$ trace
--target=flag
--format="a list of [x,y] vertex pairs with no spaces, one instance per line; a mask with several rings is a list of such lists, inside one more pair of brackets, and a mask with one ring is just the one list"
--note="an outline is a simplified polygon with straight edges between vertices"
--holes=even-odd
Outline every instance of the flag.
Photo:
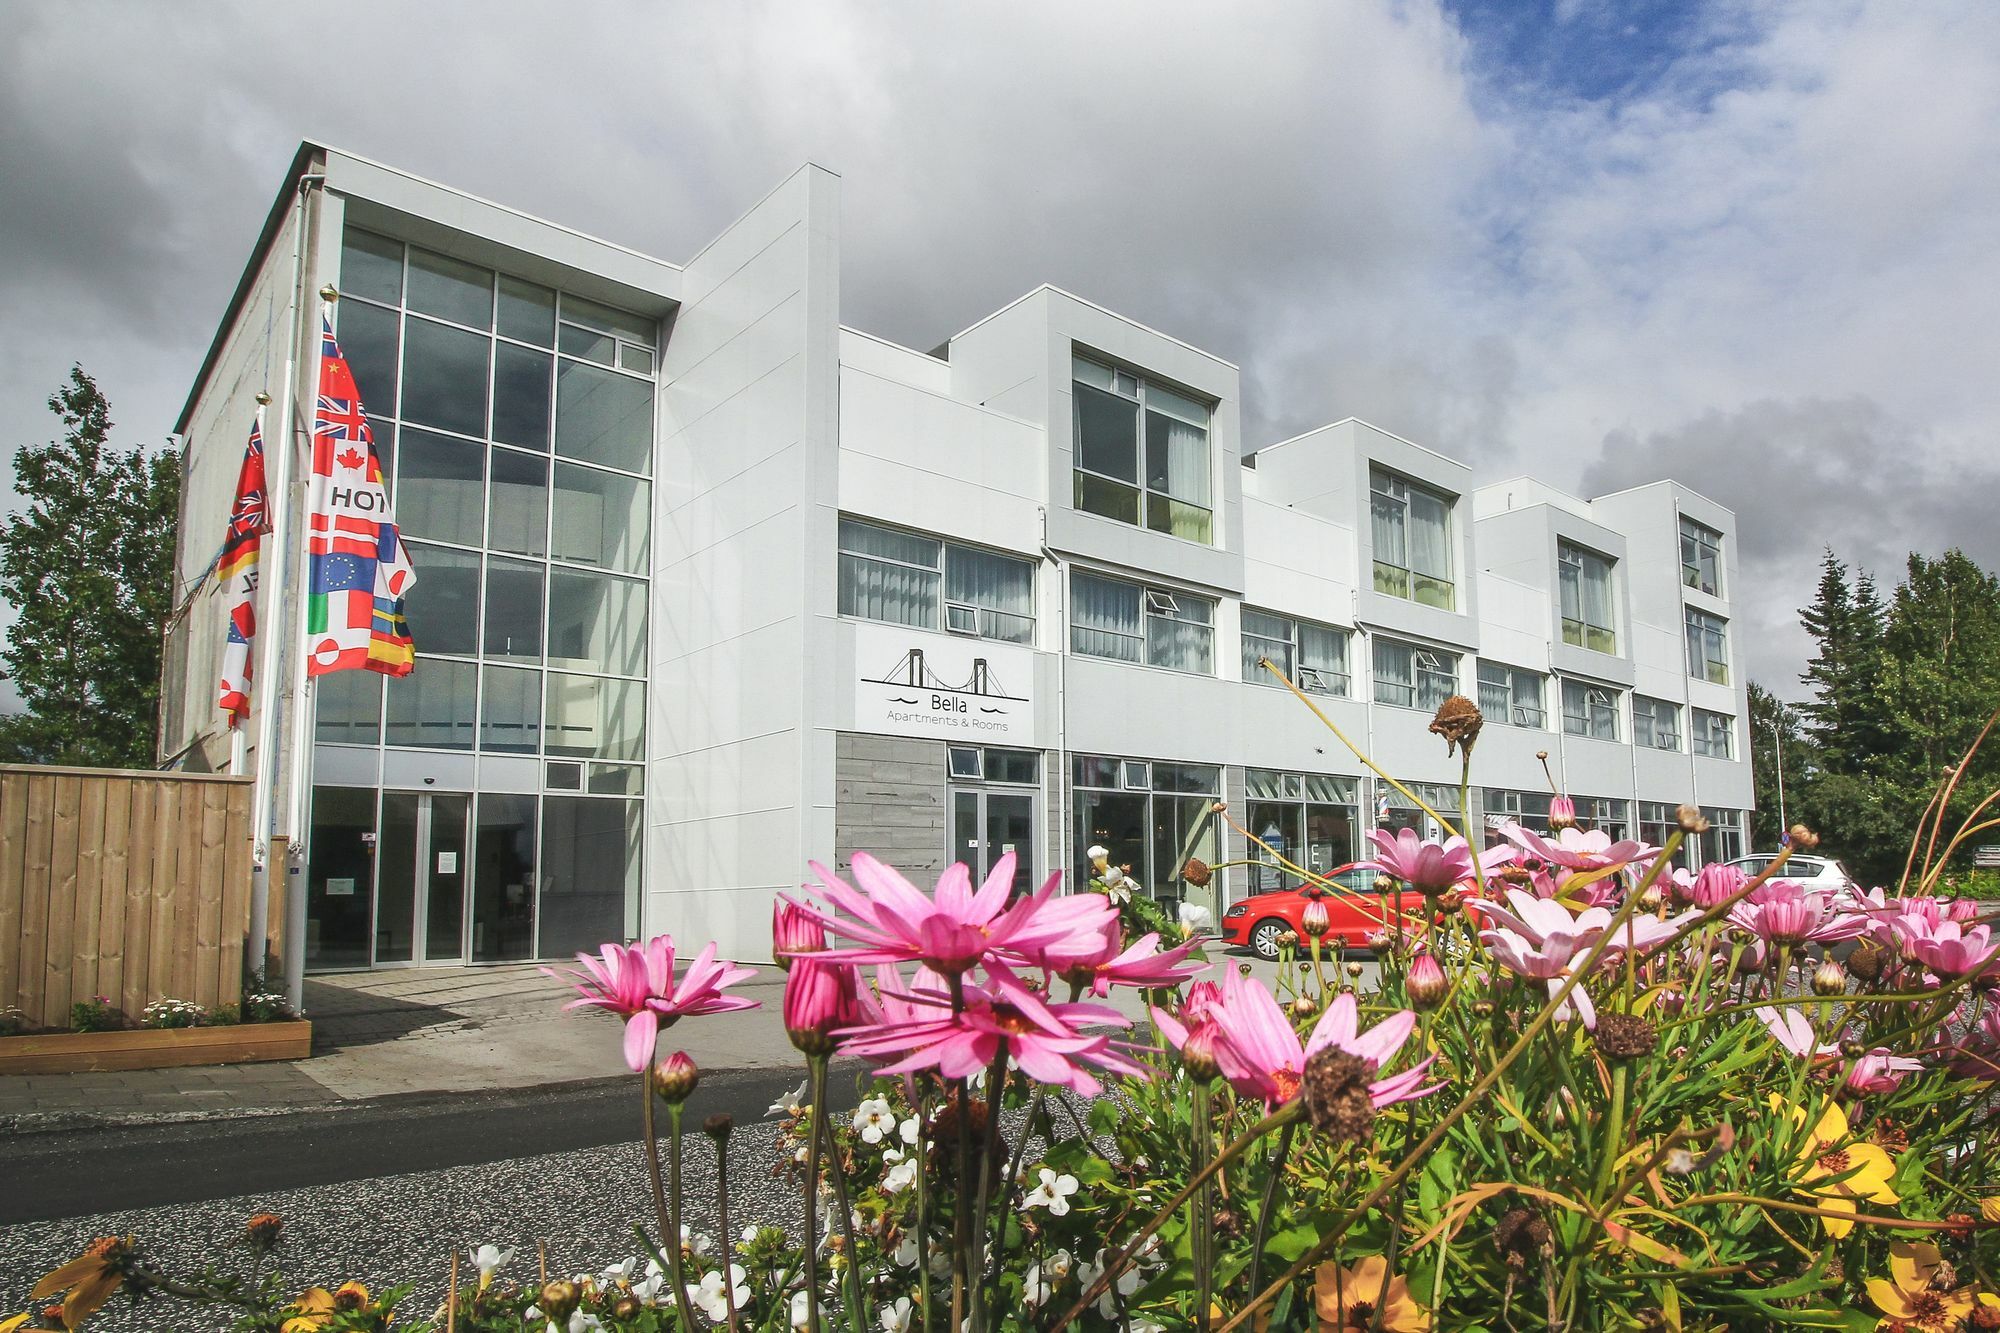
[[256,605],[262,537],[270,529],[260,420],[253,424],[242,463],[227,534],[218,563],[218,581],[228,600],[228,626],[222,664],[219,706],[228,716],[230,727],[234,728],[248,715],[252,665],[252,647],[256,631]]
[[323,339],[307,505],[307,673],[314,677],[341,670],[362,668],[401,677],[413,670],[414,648],[405,620],[404,597],[416,581],[383,484],[379,459],[350,368],[343,357],[328,318],[323,314]]

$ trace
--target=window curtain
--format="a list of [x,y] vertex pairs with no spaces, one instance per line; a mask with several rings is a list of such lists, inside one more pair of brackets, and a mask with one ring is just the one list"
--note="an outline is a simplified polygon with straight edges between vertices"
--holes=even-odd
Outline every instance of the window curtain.
[[936,572],[895,565],[844,553],[840,561],[840,614],[936,630],[939,620],[939,577]]
[[1203,427],[1149,411],[1147,415],[1148,445],[1148,487],[1175,499],[1204,508],[1211,507],[1210,457],[1207,430]]
[[1347,674],[1345,636],[1337,631],[1313,626],[1300,625],[1300,663],[1302,667],[1345,678]]
[[1396,705],[1411,706],[1415,700],[1413,650],[1410,646],[1378,639],[1374,645],[1373,656],[1376,679],[1375,697],[1378,702]]
[[1071,580],[1072,608],[1072,649],[1078,653],[1135,662],[1144,660],[1144,628],[1141,615],[1141,591],[1136,587],[1077,573]]
[[985,552],[951,546],[946,550],[945,595],[948,600],[980,607],[980,634],[1011,642],[1028,642],[1033,636],[1033,567],[1025,562]]
[[1182,619],[1148,613],[1146,617],[1148,659],[1152,665],[1202,674],[1213,674],[1213,631],[1208,606],[1184,595],[1180,600]]
[[1588,625],[1607,630],[1614,629],[1612,606],[1611,567],[1608,561],[1584,556],[1581,573],[1583,619]]
[[1406,506],[1393,497],[1377,492],[1371,492],[1371,524],[1374,560],[1404,568],[1410,567],[1406,539]]
[[1449,531],[1450,510],[1448,505],[1436,497],[1413,490],[1409,501],[1409,524],[1410,568],[1420,574],[1447,581],[1452,580]]

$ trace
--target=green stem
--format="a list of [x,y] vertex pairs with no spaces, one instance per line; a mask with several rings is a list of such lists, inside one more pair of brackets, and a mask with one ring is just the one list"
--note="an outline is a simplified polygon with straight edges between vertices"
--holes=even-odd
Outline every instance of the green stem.
[[[1213,1286],[1213,1182],[1203,1184],[1197,1200],[1190,1201],[1191,1251],[1197,1279],[1196,1326],[1205,1333],[1211,1325],[1210,1310]],[[1211,1109],[1212,1079],[1194,1078],[1194,1165],[1198,1175],[1205,1167],[1212,1149],[1213,1124]]]
[[928,1130],[929,1126],[928,1097],[920,1093],[916,1103],[916,1110],[919,1132],[914,1148],[918,1169],[915,1180],[916,1200],[916,1246],[920,1310],[920,1333],[931,1333],[932,1293],[931,1289],[928,1180],[930,1173]]
[[825,1062],[808,1059],[811,1126],[808,1132],[807,1165],[804,1184],[805,1220],[805,1244],[804,1259],[807,1300],[807,1333],[819,1333],[821,1326],[819,1313],[820,1283],[818,1260],[818,1190],[821,1161],[821,1123],[825,1116]]
[[[670,1184],[667,1199],[666,1234],[662,1242],[670,1258],[677,1307],[685,1327],[690,1331],[696,1327],[686,1289],[680,1219],[681,1181],[681,1129],[684,1106],[681,1102],[669,1102],[670,1130],[672,1137],[669,1147]],[[730,1277],[725,1256],[724,1281],[728,1282]]]
[[[815,1127],[824,1136],[823,1149],[830,1161],[839,1224],[843,1240],[846,1273],[850,1290],[849,1322],[855,1333],[865,1333],[867,1316],[858,1252],[844,1170],[839,1154],[832,1117],[815,1115]],[[816,1110],[826,1086],[828,1056],[809,1056],[809,1073],[816,1074],[819,1090],[815,1095]]]
[[1299,1122],[1295,1119],[1284,1126],[1274,1150],[1268,1161],[1268,1176],[1254,1233],[1250,1262],[1250,1288],[1253,1293],[1260,1289],[1263,1253],[1285,1167]]
[[[973,1293],[978,1329],[985,1325],[988,1230],[991,1198],[993,1161],[998,1152],[998,1139],[1002,1097],[1007,1081],[1008,1044],[1004,1041],[999,1044],[995,1058],[988,1070],[988,1120],[979,1169],[979,1192],[975,1207],[973,1271],[977,1274],[977,1285]],[[1024,1142],[1027,1136],[1025,1127],[1021,1136]]]
[[[951,1328],[955,1333],[967,1327],[967,1305],[970,1273],[968,1267],[971,1238],[970,1194],[968,1184],[971,1169],[970,1090],[966,1078],[954,1079],[957,1150],[957,1167],[954,1194],[953,1294]],[[949,980],[953,1015],[963,1014],[965,1008],[963,975],[955,972]],[[972,1333],[982,1333],[975,1308],[973,1314]]]
[[734,1284],[729,1271],[730,1256],[735,1252],[728,1212],[728,1133],[714,1135],[717,1153],[717,1191],[719,1235],[723,1253],[722,1260],[727,1321],[731,1333],[739,1333],[738,1314],[734,1294]]

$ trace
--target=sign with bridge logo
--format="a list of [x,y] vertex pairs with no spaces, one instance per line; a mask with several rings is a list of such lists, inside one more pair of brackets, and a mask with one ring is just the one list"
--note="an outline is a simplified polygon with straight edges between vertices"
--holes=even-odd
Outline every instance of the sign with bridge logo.
[[1030,650],[991,641],[868,625],[855,625],[856,699],[854,725],[857,730],[971,743],[1034,744],[1033,692],[1034,656]]

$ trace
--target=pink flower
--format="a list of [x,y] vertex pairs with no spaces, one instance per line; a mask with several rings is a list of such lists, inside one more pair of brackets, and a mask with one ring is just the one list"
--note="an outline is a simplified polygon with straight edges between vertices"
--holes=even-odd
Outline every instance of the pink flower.
[[1946,920],[1932,926],[1917,918],[1906,917],[1898,919],[1906,933],[1905,951],[1907,955],[1947,981],[1974,974],[1984,968],[2000,948],[1990,941],[1990,927],[1983,925],[1967,927],[1957,920]]
[[1794,1056],[1803,1059],[1818,1059],[1838,1053],[1839,1043],[1818,1043],[1811,1021],[1795,1006],[1780,1007],[1761,1007],[1752,1011],[1782,1048]]
[[835,1047],[831,1033],[864,1022],[869,1016],[859,1000],[860,985],[857,966],[803,955],[795,960],[787,976],[783,1001],[784,1028],[794,1045],[808,1054],[827,1054]]
[[1170,988],[1206,970],[1209,964],[1186,961],[1197,942],[1191,940],[1170,950],[1160,951],[1158,932],[1149,933],[1121,951],[1122,927],[1115,915],[1096,930],[1079,930],[1069,939],[1036,952],[1035,965],[1080,987],[1088,987],[1094,996],[1104,997],[1112,985]]
[[[1480,939],[1497,960],[1519,975],[1544,982],[1553,998],[1569,975],[1573,961],[1588,951],[1611,925],[1611,913],[1602,907],[1588,907],[1574,914],[1558,900],[1538,898],[1522,890],[1510,889],[1506,897],[1511,908],[1479,899],[1467,904],[1468,908],[1499,924],[1480,931]],[[1595,1028],[1595,1008],[1581,983],[1570,991],[1557,1011],[1557,1017],[1580,1017],[1586,1027]]]
[[1551,798],[1547,821],[1551,829],[1574,827],[1576,823],[1576,812],[1574,800],[1567,795],[1556,795]]
[[1187,988],[1182,999],[1180,1013],[1190,1023],[1195,1023],[1205,1018],[1209,1010],[1221,1002],[1222,995],[1220,985],[1212,979],[1192,982]]
[[1665,944],[1701,915],[1700,909],[1690,909],[1680,914],[1663,920],[1647,914],[1636,914],[1614,933],[1607,955],[1627,950],[1643,955]]
[[1706,911],[1729,899],[1742,889],[1747,877],[1741,867],[1718,862],[1705,865],[1695,876],[1687,891],[1687,898],[1696,907]]
[[1858,1094],[1878,1094],[1894,1091],[1908,1074],[1923,1069],[1921,1061],[1907,1057],[1896,1056],[1888,1048],[1877,1046],[1849,1063],[1844,1082],[1849,1090]]
[[[1222,1074],[1240,1095],[1262,1099],[1271,1109],[1298,1096],[1307,1062],[1323,1049],[1336,1048],[1381,1067],[1404,1044],[1415,1024],[1415,1013],[1407,1010],[1394,1014],[1364,1034],[1358,1030],[1358,1010],[1352,993],[1341,993],[1322,1016],[1308,1041],[1302,1043],[1291,1023],[1266,987],[1233,970],[1226,972],[1221,983],[1222,999],[1204,1016],[1210,1027],[1191,1032],[1172,1016],[1154,1009],[1154,1022],[1176,1047],[1185,1048],[1190,1038],[1212,1031],[1215,1060]],[[1402,1073],[1369,1083],[1371,1103],[1377,1107],[1430,1094],[1437,1087],[1418,1087],[1434,1056]]]
[[[964,1008],[953,1013],[948,997],[904,992],[897,1002],[913,1005],[906,1019],[866,1023],[837,1032],[844,1052],[872,1060],[889,1058],[878,1072],[888,1075],[935,1067],[945,1079],[965,1078],[990,1067],[1003,1052],[1032,1079],[1068,1087],[1084,1096],[1095,1096],[1101,1086],[1084,1065],[1119,1074],[1143,1075],[1146,1069],[1114,1049],[1109,1035],[1083,1033],[1084,1025],[1130,1027],[1129,1020],[1110,1006],[1087,1003],[1046,1003],[1004,966],[988,966],[985,984],[963,982]],[[924,1004],[925,999],[944,999],[944,1008]]]
[[1107,919],[1116,919],[1117,907],[1097,893],[1054,898],[1060,875],[1053,873],[1037,892],[1008,904],[1016,860],[1014,852],[999,857],[979,890],[972,890],[970,873],[964,863],[954,864],[941,877],[933,896],[926,896],[899,873],[866,853],[856,852],[852,866],[862,891],[845,884],[817,862],[812,865],[822,893],[847,915],[834,916],[809,903],[798,905],[834,934],[860,942],[858,946],[825,951],[824,957],[855,962],[922,962],[943,975],[961,974],[983,960],[1028,960],[1038,950],[1056,946],[1082,931],[1100,930]]
[[2000,1081],[2000,1007],[1987,1007],[1976,1023],[1960,1040],[1950,1053],[1949,1068],[1961,1077],[1985,1081]]
[[1552,838],[1546,838],[1515,823],[1509,823],[1499,831],[1527,854],[1553,865],[1580,871],[1611,869],[1650,862],[1661,849],[1633,840],[1612,841],[1608,834],[1595,830],[1586,831],[1575,828],[1564,828]]
[[1379,828],[1368,833],[1378,852],[1376,859],[1359,863],[1357,868],[1372,869],[1404,881],[1420,893],[1438,894],[1473,876],[1474,870],[1469,850],[1463,837],[1452,836],[1443,843],[1421,839],[1411,828],[1395,831]]
[[788,969],[793,956],[822,951],[827,947],[826,934],[821,922],[781,895],[773,902],[772,931],[774,958],[780,967]]
[[758,1000],[722,995],[723,989],[756,975],[755,970],[715,960],[716,945],[707,944],[678,983],[674,975],[675,945],[671,935],[661,934],[640,945],[604,944],[598,956],[580,952],[576,957],[583,970],[540,968],[545,975],[568,981],[581,995],[564,1008],[595,1007],[625,1018],[624,1054],[629,1067],[636,1072],[645,1069],[652,1060],[659,1030],[684,1016],[758,1008]]
[[1854,938],[1868,927],[1868,917],[1838,908],[1831,890],[1809,890],[1795,881],[1775,880],[1759,885],[1748,897],[1731,908],[1727,916],[1730,923],[1770,945],[1797,946],[1808,942],[1829,943]]

